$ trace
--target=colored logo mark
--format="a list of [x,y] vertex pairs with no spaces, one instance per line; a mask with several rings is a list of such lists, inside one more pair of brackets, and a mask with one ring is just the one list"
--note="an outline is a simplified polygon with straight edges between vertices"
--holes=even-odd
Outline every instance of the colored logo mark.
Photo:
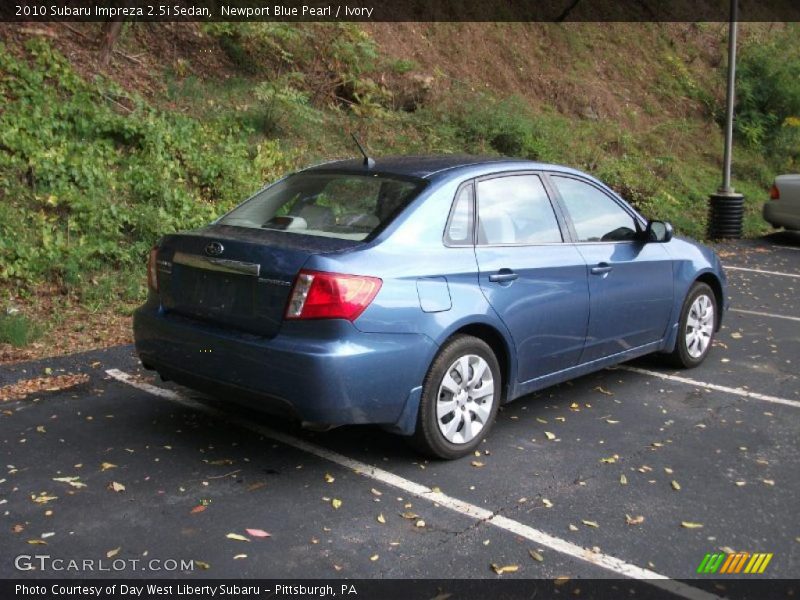
[[736,574],[740,573],[749,574],[763,574],[767,566],[773,557],[773,553],[758,553],[739,552],[730,554],[722,553],[707,553],[704,557],[697,569],[696,573],[707,574]]

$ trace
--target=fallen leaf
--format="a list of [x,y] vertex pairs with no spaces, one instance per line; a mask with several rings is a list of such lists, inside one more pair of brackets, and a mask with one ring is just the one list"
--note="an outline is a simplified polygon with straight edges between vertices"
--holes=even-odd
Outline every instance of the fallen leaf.
[[271,534],[261,529],[253,529],[247,528],[245,530],[248,535],[258,538],[262,538],[271,537]]
[[379,559],[379,555],[377,554],[370,556],[370,561],[377,561]]
[[342,505],[342,501],[336,498],[331,499],[331,504],[334,509],[339,509]]
[[529,554],[532,558],[538,562],[542,562],[545,558],[540,553],[534,550],[529,550]]
[[326,482],[329,483],[333,483],[335,480],[335,478],[331,475],[328,473],[327,472],[324,476]]
[[744,481],[736,481],[735,484],[736,486],[741,487],[742,487],[746,485],[746,482]]
[[571,579],[567,576],[559,576],[554,579],[554,585],[559,586],[563,585],[569,581]]
[[386,523],[386,520],[383,514],[382,513],[378,515],[377,520],[379,523],[384,524]]
[[424,528],[426,525],[426,524],[424,520],[420,519],[415,524],[416,527],[420,528]]
[[616,420],[606,419],[606,422],[609,424],[617,424],[620,422]]
[[110,550],[106,552],[106,557],[108,558],[112,558],[118,554],[121,549],[121,547],[117,547],[117,548]]
[[740,339],[742,338],[742,334],[738,332],[732,332],[731,334],[731,338],[736,339]]
[[596,386],[593,390],[596,391],[602,394],[610,396],[613,396],[614,394],[608,390],[607,390],[601,386]]
[[767,479],[763,479],[765,480],[762,480],[764,484],[770,486],[774,486],[775,484],[774,480]]
[[492,563],[491,566],[492,569],[496,574],[501,575],[505,573],[513,573],[519,570],[519,565],[512,565],[500,566],[496,564]]
[[107,490],[108,489],[115,492],[121,492],[126,490],[126,488],[123,484],[113,481],[107,486]]
[[538,417],[537,416],[536,421],[542,424],[547,424],[547,420]]
[[544,432],[547,439],[552,441],[552,440],[556,439],[556,435],[551,432],[546,431]]
[[40,534],[40,538],[44,539],[52,537],[55,535],[55,532],[49,532],[45,533]]
[[250,542],[251,540],[244,536],[236,533],[228,533],[227,535],[226,533],[226,538],[233,540],[240,541]]
[[582,523],[587,526],[590,527],[594,528],[598,528],[599,526],[597,522],[586,520],[582,520]]
[[197,505],[191,509],[190,514],[196,514],[205,511],[207,507],[206,505]]
[[21,524],[15,524],[12,528],[13,533],[17,534],[22,532],[25,528],[25,526]]
[[472,461],[471,464],[473,467],[480,468],[485,466],[486,465],[482,462],[478,461]]
[[703,526],[701,523],[682,521],[681,526],[688,529],[693,529],[702,528]]
[[47,493],[44,493],[39,496],[35,497],[32,498],[35,503],[40,504],[45,504],[49,502],[58,498],[59,497],[53,496],[49,496],[45,494]]
[[101,465],[101,471],[105,471],[117,467],[117,465],[107,462],[103,462]]
[[379,491],[374,488],[373,488],[370,490],[373,495],[377,496],[381,496],[382,494],[383,493]]
[[545,507],[550,508],[554,505],[553,504],[550,500],[546,498],[542,498],[542,503],[543,503]]
[[569,530],[572,531],[578,531],[578,527],[572,524],[569,524]]
[[237,559],[242,559],[247,558],[248,555],[246,554],[237,554],[232,557],[236,560]]
[[40,425],[36,427],[36,431],[40,433],[46,433],[45,427],[42,425]]
[[60,477],[58,478],[53,478],[53,481],[55,481],[69,484],[71,486],[80,489],[88,486],[84,483],[79,481],[79,477]]
[[681,488],[680,484],[677,481],[673,480],[672,479],[671,484],[672,488],[677,491],[679,491]]
[[404,519],[413,520],[418,518],[418,514],[411,512],[404,512],[399,515]]
[[600,462],[603,463],[609,464],[614,463],[617,461],[618,455],[613,455],[615,456],[600,459]]
[[628,482],[625,474],[621,474],[620,477],[620,484],[623,485],[627,485]]
[[210,568],[210,564],[204,561],[194,560],[193,561],[193,565],[198,567],[204,570],[208,570]]
[[640,516],[630,517],[632,516],[626,514],[626,521],[628,525],[638,525],[644,522],[644,516],[638,515]]

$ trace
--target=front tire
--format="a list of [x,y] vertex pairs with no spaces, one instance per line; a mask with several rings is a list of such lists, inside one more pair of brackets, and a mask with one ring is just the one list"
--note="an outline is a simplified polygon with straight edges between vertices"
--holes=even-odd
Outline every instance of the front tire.
[[678,334],[675,348],[669,356],[669,360],[673,366],[680,368],[694,368],[703,362],[712,347],[717,320],[717,303],[714,293],[707,284],[700,282],[695,282],[687,295],[682,308]]
[[491,348],[482,340],[473,336],[459,335],[446,342],[432,363],[424,381],[416,428],[411,443],[423,453],[443,459],[454,459],[467,455],[475,450],[489,431],[495,419],[501,399],[502,380],[498,362]]

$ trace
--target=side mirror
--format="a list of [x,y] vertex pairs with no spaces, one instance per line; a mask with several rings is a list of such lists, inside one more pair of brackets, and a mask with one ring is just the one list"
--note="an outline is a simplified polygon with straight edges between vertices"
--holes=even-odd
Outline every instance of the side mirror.
[[673,236],[673,229],[670,223],[656,220],[653,220],[648,222],[645,232],[645,240],[648,242],[654,242],[665,243],[670,241]]

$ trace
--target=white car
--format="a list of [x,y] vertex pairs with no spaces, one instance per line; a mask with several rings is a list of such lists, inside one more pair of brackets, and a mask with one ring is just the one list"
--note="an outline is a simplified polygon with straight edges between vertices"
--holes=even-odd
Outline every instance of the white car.
[[800,174],[777,175],[770,191],[770,201],[763,206],[763,218],[774,227],[783,227],[788,230],[800,230]]

